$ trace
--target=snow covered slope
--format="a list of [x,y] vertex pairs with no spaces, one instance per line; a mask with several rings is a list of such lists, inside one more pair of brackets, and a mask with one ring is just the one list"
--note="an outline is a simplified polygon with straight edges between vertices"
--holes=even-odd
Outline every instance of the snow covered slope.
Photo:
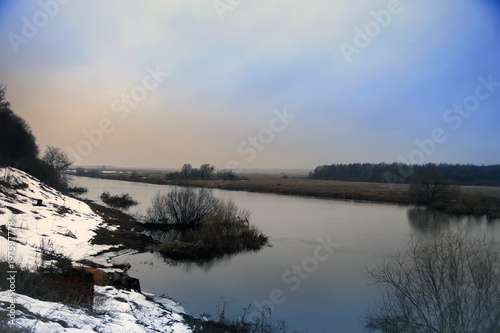
[[[0,172],[0,197],[0,225],[5,225],[10,232],[10,238],[17,240],[15,255],[17,262],[32,266],[40,262],[40,249],[53,250],[57,253],[63,254],[75,261],[88,257],[111,246],[93,245],[88,242],[95,234],[92,230],[104,223],[100,216],[94,213],[88,205],[76,199],[67,196],[45,185],[33,177],[19,170],[12,168],[2,168]],[[6,250],[8,237],[0,237],[0,247]],[[42,206],[36,206],[38,200],[42,200]]]
[[[109,265],[106,260],[110,254],[97,257],[91,256],[111,247],[107,245],[93,245],[89,242],[95,234],[93,230],[99,226],[111,229],[86,203],[67,196],[45,185],[28,174],[13,168],[0,168],[0,255],[2,260],[15,261],[16,265],[22,264],[29,267],[34,267],[41,264],[41,248],[65,255],[75,261],[82,259],[89,259],[95,262]],[[151,294],[120,290],[110,286],[95,286],[96,295],[93,310],[72,307],[59,303],[42,301],[23,295],[15,294],[14,304],[11,291],[0,291],[0,312],[7,312],[10,305],[15,304],[15,327],[23,327],[34,333],[57,332],[176,332],[183,333],[192,331],[183,321],[183,308],[171,300]],[[0,331],[5,328],[0,322]],[[43,205],[37,205],[40,199]]]

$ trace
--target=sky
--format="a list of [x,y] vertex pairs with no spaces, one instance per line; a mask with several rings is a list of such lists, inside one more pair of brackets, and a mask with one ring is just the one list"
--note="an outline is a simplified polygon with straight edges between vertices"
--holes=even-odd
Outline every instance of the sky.
[[42,152],[48,144],[65,150],[77,165],[109,165],[126,167],[179,168],[186,163],[196,166],[209,162],[219,169],[292,168],[311,169],[324,164],[365,162],[450,163],[500,164],[500,5],[495,1],[480,0],[402,1],[356,0],[274,0],[106,0],[0,0],[0,78],[7,86],[7,97],[16,113],[29,123]]

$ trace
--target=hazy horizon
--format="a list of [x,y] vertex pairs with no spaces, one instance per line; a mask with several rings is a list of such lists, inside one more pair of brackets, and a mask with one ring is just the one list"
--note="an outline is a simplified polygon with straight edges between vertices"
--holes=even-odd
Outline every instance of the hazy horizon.
[[74,159],[76,165],[109,165],[132,168],[181,168],[185,162],[197,167],[204,163],[214,164],[218,169],[313,169],[317,166],[334,163],[379,162],[500,164],[498,124],[500,120],[500,6],[494,1],[370,1],[240,1],[79,1],[57,0],[25,1],[5,0],[0,2],[0,78],[7,86],[7,98],[15,112],[29,123],[42,153],[47,144],[61,147]]
[[[70,166],[68,170],[75,170],[80,167],[87,170],[94,170],[92,169],[117,171],[121,170],[126,171],[158,171],[165,172],[180,171],[183,167],[130,167],[124,166],[102,165],[82,165],[78,166]],[[261,168],[249,169],[241,168],[237,170],[232,170],[236,173],[254,173],[263,172],[272,174],[277,173],[281,173],[286,171],[291,172],[295,172],[301,174],[306,174],[314,170],[313,169],[305,168],[306,169],[298,168]],[[200,166],[193,166],[194,168],[198,168]],[[216,171],[220,171],[218,168]]]
[[[121,170],[126,171],[158,171],[165,172],[180,171],[182,167],[133,167],[126,166],[106,165],[73,165],[68,168],[71,170],[75,170],[80,167],[87,170],[94,170],[92,169],[117,171]],[[307,174],[312,171],[317,167],[323,165],[319,165],[312,168],[295,168],[291,167],[285,168],[242,168],[231,170],[236,173],[253,173],[276,174],[288,172],[291,174],[295,173],[298,174]],[[487,166],[500,165],[498,164],[492,164],[488,165],[475,165],[478,166]],[[192,165],[193,168],[199,168],[199,165]],[[382,163],[391,164],[396,162],[388,163],[390,162],[380,162]],[[223,169],[216,169],[217,172]],[[328,164],[323,164],[326,165],[331,165],[332,163]],[[342,164],[350,164],[348,163],[339,163]]]

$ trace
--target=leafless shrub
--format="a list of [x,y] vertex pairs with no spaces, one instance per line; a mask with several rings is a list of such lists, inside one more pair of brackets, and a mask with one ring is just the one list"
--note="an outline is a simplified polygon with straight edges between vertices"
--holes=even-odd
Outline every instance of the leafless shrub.
[[419,239],[413,236],[404,251],[391,258],[385,260],[383,264],[369,271],[373,281],[381,286],[383,298],[374,310],[366,315],[365,322],[366,328],[371,331],[391,332],[410,332],[414,333],[425,332],[500,332],[500,254],[498,244],[491,240],[474,238],[461,232],[449,232],[439,236],[435,236]]
[[213,213],[219,204],[219,199],[216,198],[211,189],[203,188],[199,189],[188,187],[182,188],[175,188],[167,194],[161,192],[157,193],[153,199],[152,206],[146,211],[146,216],[149,221],[156,222],[163,222],[175,225],[177,227],[184,230],[197,226],[202,218]]
[[458,198],[459,192],[459,188],[450,184],[450,182],[445,179],[440,171],[436,170],[431,170],[423,169],[415,172],[412,178],[409,188],[410,198],[417,203],[432,206],[438,206],[450,201]]

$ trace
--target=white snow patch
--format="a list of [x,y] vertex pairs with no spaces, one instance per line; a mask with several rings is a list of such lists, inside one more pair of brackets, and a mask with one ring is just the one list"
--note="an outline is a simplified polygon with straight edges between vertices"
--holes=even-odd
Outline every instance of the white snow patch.
[[[146,332],[163,332],[188,333],[193,331],[183,322],[183,317],[178,313],[164,307],[160,297],[151,298],[134,291],[119,290],[110,286],[103,287],[95,286],[96,295],[93,310],[71,307],[59,303],[42,301],[22,295],[16,295],[16,317],[14,321],[16,327],[31,328],[33,333],[58,332],[100,332],[104,333],[113,332],[141,333]],[[8,311],[5,305],[10,303],[11,299],[7,291],[0,292],[0,311]],[[166,299],[167,303],[171,301]]]
[[[7,260],[6,252],[11,252],[17,264],[33,267],[41,264],[41,247],[68,256],[74,261],[82,259],[89,259],[97,263],[109,266],[106,260],[131,252],[127,250],[115,253],[109,253],[96,257],[94,255],[111,247],[107,245],[93,245],[89,242],[94,236],[96,227],[104,227],[113,230],[86,203],[67,196],[47,186],[28,174],[13,168],[0,168],[0,181],[8,183],[9,187],[0,184],[0,225],[10,233],[0,236],[1,259]],[[95,286],[96,295],[93,310],[70,307],[61,303],[41,301],[24,295],[16,294],[16,327],[24,327],[35,333],[56,332],[125,332],[129,333],[140,332],[169,332],[188,333],[193,331],[183,322],[184,309],[180,305],[169,299],[151,294],[120,290],[110,286]],[[8,291],[0,291],[0,312],[5,312],[12,299]],[[15,246],[15,252],[11,251],[11,245]],[[38,200],[42,200],[42,205],[37,205]]]
[[[94,230],[99,226],[107,227],[101,217],[94,213],[87,204],[79,200],[67,196],[47,186],[28,174],[13,168],[2,168],[0,172],[0,179],[10,184],[10,188],[2,187],[4,193],[0,192],[0,209],[3,213],[0,217],[0,225],[8,226],[16,241],[16,261],[32,267],[41,262],[40,253],[41,247],[66,255],[74,261],[87,258],[111,247],[107,245],[93,245],[89,242],[95,234]],[[7,239],[0,236],[0,247],[4,249],[7,247]],[[36,206],[38,200],[42,200],[43,206]]]

